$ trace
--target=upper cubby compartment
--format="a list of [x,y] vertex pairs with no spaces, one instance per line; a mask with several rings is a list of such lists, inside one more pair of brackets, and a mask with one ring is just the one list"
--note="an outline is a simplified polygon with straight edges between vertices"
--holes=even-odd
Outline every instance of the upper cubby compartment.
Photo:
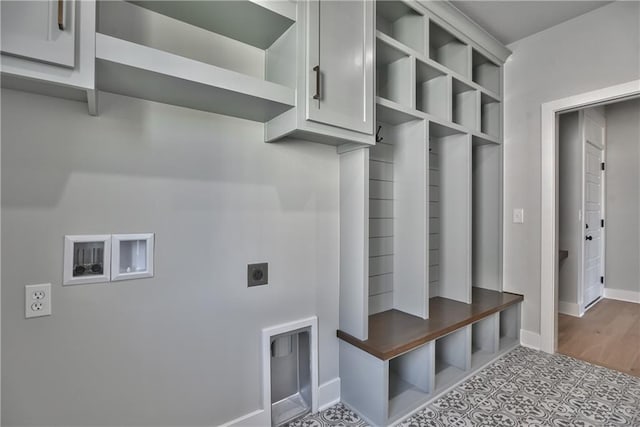
[[378,97],[383,98],[404,106],[412,107],[411,81],[411,65],[414,59],[394,45],[393,41],[380,34],[376,42],[376,93]]
[[468,85],[457,79],[453,78],[452,81],[452,114],[453,122],[459,124],[472,131],[478,130],[479,115],[478,108],[478,100],[479,92]]
[[[295,71],[295,49],[296,29],[294,24],[295,12],[286,1],[260,2],[241,0],[208,2],[188,1],[149,1],[139,2],[115,1],[99,1],[98,6],[96,45],[96,85],[99,90],[262,122],[268,121],[295,106]],[[271,63],[277,64],[278,72],[273,72]],[[235,23],[236,29],[228,23]]]
[[287,1],[261,1],[239,0],[203,1],[167,1],[143,0],[145,1],[130,1],[134,4],[161,14],[264,50],[270,46],[294,24],[296,9],[295,3]]
[[472,80],[479,85],[487,90],[499,95],[501,94],[501,72],[500,67],[479,52],[475,49],[473,49],[472,60]]
[[451,78],[441,71],[419,60],[416,63],[416,108],[423,112],[445,120],[450,120],[450,101],[449,90]]
[[429,57],[444,66],[466,78],[471,78],[470,68],[471,54],[469,46],[444,28],[431,20],[429,22]]
[[397,1],[376,1],[376,26],[378,30],[421,54],[425,54],[425,38],[426,21],[423,14],[405,2]]

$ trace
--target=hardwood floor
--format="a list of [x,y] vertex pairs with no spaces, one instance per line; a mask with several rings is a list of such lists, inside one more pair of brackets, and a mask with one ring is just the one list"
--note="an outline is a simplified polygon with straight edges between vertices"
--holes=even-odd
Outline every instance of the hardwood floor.
[[558,353],[563,354],[640,377],[640,304],[604,299],[593,307],[581,318],[559,314],[558,325]]

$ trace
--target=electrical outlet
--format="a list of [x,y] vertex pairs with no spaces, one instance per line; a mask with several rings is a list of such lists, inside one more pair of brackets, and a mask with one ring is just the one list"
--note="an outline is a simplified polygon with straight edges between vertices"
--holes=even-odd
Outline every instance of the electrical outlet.
[[259,286],[268,284],[268,263],[261,263],[257,264],[248,264],[248,279],[247,285],[248,287]]
[[25,317],[28,318],[46,316],[51,315],[51,284],[25,285]]

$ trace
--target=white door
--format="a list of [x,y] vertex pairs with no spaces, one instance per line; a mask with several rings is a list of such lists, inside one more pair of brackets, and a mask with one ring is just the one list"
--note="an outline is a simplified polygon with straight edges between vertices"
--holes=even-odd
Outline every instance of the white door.
[[602,168],[603,156],[603,150],[586,141],[585,148],[585,199],[584,212],[585,226],[584,261],[583,309],[602,296],[604,286],[601,279],[603,275],[603,236],[601,224],[603,217],[603,172]]
[[373,134],[373,107],[375,103],[373,96],[373,65],[374,31],[373,10],[375,2],[364,0],[316,0],[310,2],[308,7],[307,62],[308,91],[307,96],[307,119],[334,126],[369,134]]
[[10,54],[49,63],[70,67],[75,67],[75,10],[76,2],[72,0],[47,0],[25,1],[13,1],[1,0],[1,43],[0,48],[3,54]]

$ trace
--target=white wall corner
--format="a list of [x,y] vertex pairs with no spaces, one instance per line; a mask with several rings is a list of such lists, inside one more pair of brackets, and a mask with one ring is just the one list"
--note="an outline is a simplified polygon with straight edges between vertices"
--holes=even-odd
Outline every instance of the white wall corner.
[[520,331],[520,344],[525,347],[531,348],[535,350],[540,350],[541,344],[541,338],[540,334],[522,329]]
[[584,313],[581,312],[579,304],[562,301],[559,301],[558,310],[559,313],[576,317],[582,317]]
[[341,385],[339,376],[320,385],[318,391],[318,411],[322,411],[340,402],[340,389]]
[[640,291],[634,291],[605,288],[604,291],[604,298],[617,300],[635,303],[640,303]]

